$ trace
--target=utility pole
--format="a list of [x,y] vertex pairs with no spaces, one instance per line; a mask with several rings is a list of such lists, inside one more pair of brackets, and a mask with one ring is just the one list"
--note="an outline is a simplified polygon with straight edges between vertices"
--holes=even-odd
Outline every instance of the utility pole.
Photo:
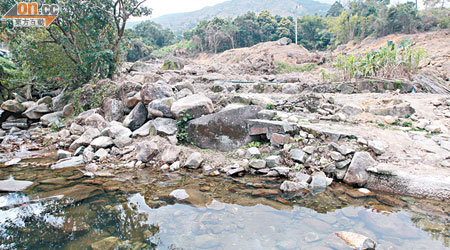
[[297,18],[298,10],[299,6],[297,5],[296,4],[295,17],[295,44],[298,45],[298,16]]

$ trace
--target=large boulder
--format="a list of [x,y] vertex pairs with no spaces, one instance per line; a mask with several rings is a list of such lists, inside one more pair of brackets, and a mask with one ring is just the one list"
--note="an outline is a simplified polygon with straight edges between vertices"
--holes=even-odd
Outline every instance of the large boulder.
[[348,184],[357,185],[362,187],[366,184],[369,178],[369,174],[366,170],[374,166],[376,162],[371,156],[368,152],[356,152],[344,178],[344,182]]
[[30,108],[23,113],[26,117],[32,120],[37,120],[41,118],[44,115],[51,112],[51,111],[47,104],[43,103],[38,105],[37,105]]
[[155,83],[148,83],[143,86],[140,93],[142,101],[146,104],[150,103],[154,100],[170,97],[174,96],[173,90],[172,90],[171,86],[162,81],[159,81]]
[[152,121],[150,129],[150,134],[156,135],[167,136],[173,135],[177,133],[178,128],[176,120],[175,120],[168,118],[156,118],[156,119]]
[[144,125],[147,120],[148,112],[144,104],[140,103],[138,103],[124,120],[123,124],[131,130],[134,131],[141,127],[143,125]]
[[124,127],[121,123],[117,122],[111,122],[109,127],[103,130],[102,133],[103,136],[107,136],[112,138],[129,137],[130,137],[132,133],[130,129],[126,127]]
[[25,111],[26,109],[26,107],[17,101],[15,100],[8,100],[4,102],[3,102],[1,106],[2,109],[8,111],[12,113],[21,113]]
[[101,135],[101,133],[99,129],[95,128],[88,128],[80,137],[71,144],[70,149],[75,150],[77,149],[81,146],[88,146],[93,140]]
[[161,111],[164,117],[172,118],[173,116],[173,114],[171,112],[171,108],[175,100],[174,98],[165,98],[161,99],[158,99],[153,101],[149,103],[148,108],[151,109]]
[[194,118],[198,118],[204,115],[210,114],[214,112],[214,108],[211,99],[203,95],[199,94],[196,94],[180,99],[178,101],[174,102],[171,108],[171,112],[179,119],[183,114],[188,114]]
[[2,129],[9,130],[13,128],[14,127],[21,129],[26,129],[29,127],[28,120],[27,118],[19,118],[12,116],[10,116],[6,121],[2,123]]
[[89,116],[84,120],[84,124],[87,126],[89,126],[97,128],[101,131],[109,126],[108,122],[100,115],[96,113],[93,114]]
[[40,119],[43,125],[47,126],[53,123],[55,123],[59,121],[62,116],[62,112],[55,112],[53,113],[47,114],[42,116]]
[[201,148],[208,149],[214,149],[222,151],[230,151],[247,144],[252,141],[252,139],[248,132],[246,120],[249,119],[255,119],[258,112],[262,110],[262,108],[258,106],[247,106],[239,108],[233,109],[201,117],[193,120],[189,122],[187,130],[188,136],[188,141]]
[[124,103],[116,99],[108,98],[102,102],[102,107],[106,121],[122,121],[124,117]]
[[151,141],[147,141],[137,145],[137,160],[144,162],[147,162],[151,160],[157,156],[159,152],[159,148],[157,144],[155,142]]

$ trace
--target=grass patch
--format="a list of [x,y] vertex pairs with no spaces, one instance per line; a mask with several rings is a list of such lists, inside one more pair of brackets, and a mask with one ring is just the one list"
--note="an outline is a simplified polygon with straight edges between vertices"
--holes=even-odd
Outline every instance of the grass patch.
[[281,74],[297,72],[308,72],[312,71],[316,66],[317,68],[317,64],[313,63],[299,65],[291,64],[283,62],[275,62],[275,64],[278,68],[277,74]]

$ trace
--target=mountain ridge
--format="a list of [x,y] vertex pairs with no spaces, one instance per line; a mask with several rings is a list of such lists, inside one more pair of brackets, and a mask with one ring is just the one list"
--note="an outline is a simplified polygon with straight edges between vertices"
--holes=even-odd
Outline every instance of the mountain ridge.
[[169,28],[175,32],[181,32],[192,29],[202,20],[209,20],[216,16],[224,18],[240,16],[250,11],[257,13],[266,10],[270,11],[272,15],[289,16],[295,16],[295,6],[300,5],[298,12],[298,16],[303,16],[309,14],[325,15],[331,5],[329,4],[313,0],[231,0],[211,6],[208,6],[196,11],[181,13],[167,14],[150,20],[159,23],[165,28]]

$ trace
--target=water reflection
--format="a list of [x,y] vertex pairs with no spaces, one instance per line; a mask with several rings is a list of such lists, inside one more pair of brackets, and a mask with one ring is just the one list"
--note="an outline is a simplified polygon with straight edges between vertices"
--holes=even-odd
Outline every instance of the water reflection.
[[[0,249],[97,249],[107,249],[108,244],[125,249],[350,249],[333,234],[338,231],[350,231],[366,235],[378,243],[378,249],[448,249],[450,236],[449,204],[405,198],[399,201],[406,203],[408,208],[391,207],[379,202],[374,198],[352,199],[346,193],[347,187],[338,185],[320,194],[305,193],[298,197],[287,197],[278,192],[278,180],[251,178],[230,179],[222,177],[200,177],[193,173],[170,174],[165,175],[148,171],[139,174],[140,179],[129,181],[125,178],[110,179],[106,178],[95,179],[83,178],[76,169],[52,171],[44,167],[15,166],[10,168],[3,168],[0,177],[7,177],[11,174],[17,179],[32,181],[36,183],[23,193],[13,193],[0,195]],[[184,188],[191,197],[181,204],[169,198],[169,192],[180,188]]]

